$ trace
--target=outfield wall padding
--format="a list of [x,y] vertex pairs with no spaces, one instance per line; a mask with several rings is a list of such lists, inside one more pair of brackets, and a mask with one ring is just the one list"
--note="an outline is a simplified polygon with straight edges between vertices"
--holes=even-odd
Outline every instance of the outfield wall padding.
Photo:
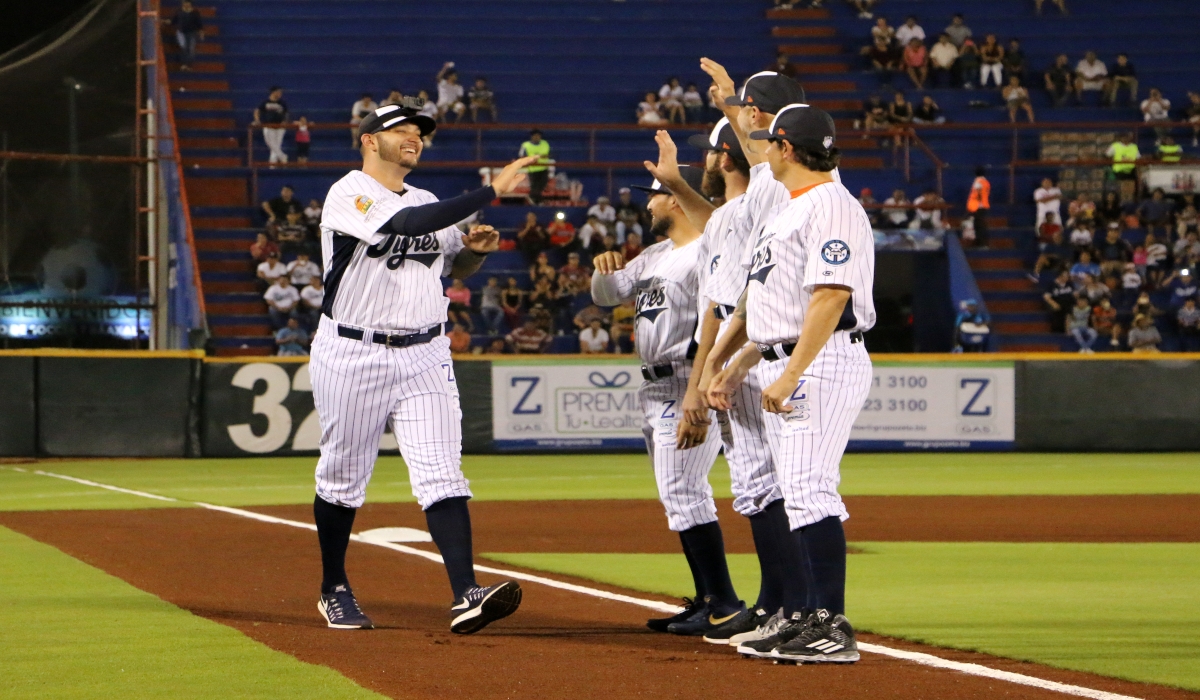
[[30,356],[0,356],[0,394],[3,398],[0,402],[0,456],[9,457],[33,456],[37,446],[35,373],[37,358]]

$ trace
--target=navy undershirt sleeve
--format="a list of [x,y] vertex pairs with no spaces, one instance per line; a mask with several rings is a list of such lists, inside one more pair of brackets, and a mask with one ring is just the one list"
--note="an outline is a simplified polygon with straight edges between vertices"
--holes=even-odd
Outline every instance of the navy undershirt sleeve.
[[463,220],[495,199],[495,190],[488,186],[450,199],[402,209],[377,230],[382,233],[392,233],[407,237],[422,236],[449,227]]

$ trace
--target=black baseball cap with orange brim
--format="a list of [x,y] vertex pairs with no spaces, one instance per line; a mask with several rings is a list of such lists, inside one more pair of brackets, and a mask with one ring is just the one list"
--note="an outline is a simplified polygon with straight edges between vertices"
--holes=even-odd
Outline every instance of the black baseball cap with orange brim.
[[757,130],[749,134],[749,138],[756,140],[786,140],[794,146],[819,154],[827,154],[833,149],[836,135],[834,122],[831,116],[822,109],[805,104],[790,104],[782,108],[775,116],[767,129]]
[[704,151],[712,151],[726,153],[734,158],[744,160],[745,158],[741,145],[728,119],[723,117],[714,127],[709,135],[699,134],[692,135],[688,140],[689,145]]
[[726,98],[725,104],[729,106],[753,106],[768,114],[776,114],[786,105],[806,102],[804,89],[797,81],[785,75],[772,71],[763,71],[753,75],[747,79],[738,95]]

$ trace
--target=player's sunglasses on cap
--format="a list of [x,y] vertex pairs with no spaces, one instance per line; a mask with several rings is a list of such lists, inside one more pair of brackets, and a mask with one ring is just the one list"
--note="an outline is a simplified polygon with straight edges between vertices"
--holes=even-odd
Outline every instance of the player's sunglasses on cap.
[[[679,166],[681,175],[686,183],[694,190],[698,192],[701,190],[701,185],[703,177],[703,169],[694,166],[683,165]],[[656,178],[650,186],[633,185],[634,188],[651,194],[649,195],[660,194],[672,195],[673,193]]]
[[744,158],[743,151],[735,133],[727,118],[722,118],[714,127],[709,135],[696,134],[688,138],[688,143],[693,147],[707,151],[715,151],[727,153],[736,158]]
[[388,130],[405,123],[417,125],[422,136],[427,136],[436,129],[436,123],[432,118],[418,114],[417,110],[423,106],[424,101],[419,98],[404,97],[404,106],[392,104],[380,107],[368,113],[360,122],[357,133],[359,138],[365,134],[373,134]]
[[754,131],[749,134],[749,138],[756,140],[770,140],[775,139],[786,140],[794,146],[816,153],[823,154],[827,153],[833,148],[835,137],[835,126],[832,117],[822,109],[804,104],[791,104],[781,109],[773,119],[768,129]]
[[726,98],[725,103],[730,106],[756,106],[760,111],[770,114],[778,113],[786,105],[806,102],[804,88],[792,78],[772,71],[764,71],[755,74],[748,78],[737,96]]

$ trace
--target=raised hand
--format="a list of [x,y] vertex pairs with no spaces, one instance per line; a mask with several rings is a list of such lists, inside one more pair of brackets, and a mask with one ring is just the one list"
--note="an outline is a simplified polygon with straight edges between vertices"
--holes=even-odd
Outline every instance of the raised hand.
[[712,78],[717,88],[717,107],[724,109],[725,105],[724,100],[728,97],[736,96],[736,88],[734,82],[724,67],[720,64],[708,58],[700,58],[700,65],[701,69]]
[[491,226],[485,225],[476,225],[471,227],[468,233],[463,236],[464,245],[473,252],[481,255],[485,255],[498,250],[500,237],[499,232]]
[[657,164],[644,160],[644,165],[653,177],[669,187],[681,183],[682,179],[677,158],[678,153],[677,147],[667,131],[661,130],[656,132],[655,139],[659,149],[659,158]]

